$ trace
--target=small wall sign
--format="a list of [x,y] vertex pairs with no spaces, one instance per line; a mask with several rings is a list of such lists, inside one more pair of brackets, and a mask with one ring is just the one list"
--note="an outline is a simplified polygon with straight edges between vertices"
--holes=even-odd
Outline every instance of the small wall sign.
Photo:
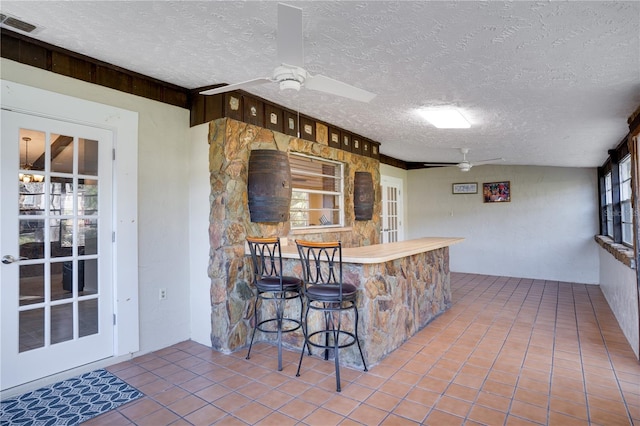
[[472,182],[474,183],[453,183],[452,186],[452,193],[455,194],[477,194],[478,190],[478,186],[477,182]]

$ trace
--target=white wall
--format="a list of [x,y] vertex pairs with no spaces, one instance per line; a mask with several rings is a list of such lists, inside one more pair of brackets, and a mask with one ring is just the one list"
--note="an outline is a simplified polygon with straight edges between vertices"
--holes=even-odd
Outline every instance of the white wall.
[[640,357],[639,351],[640,341],[638,303],[638,295],[635,271],[618,260],[611,254],[603,248],[599,247],[600,277],[600,287],[620,326],[635,353],[636,357]]
[[[3,58],[0,63],[0,76],[4,79],[55,92],[121,108],[139,113],[138,168],[138,235],[138,264],[140,328],[140,353],[149,352],[190,338],[189,295],[190,291],[189,268],[189,121],[189,110],[176,107],[73,79],[7,60]],[[166,289],[168,298],[161,302],[158,296],[160,287]]]
[[[450,248],[450,263],[452,271],[596,284],[599,280],[598,246],[592,237],[598,232],[597,178],[595,169],[522,166],[478,166],[465,174],[454,167],[415,170],[408,173],[409,222],[408,239],[429,236],[464,237],[465,241]],[[497,181],[511,181],[511,203],[484,203],[482,197],[482,183]],[[452,184],[456,182],[478,182],[478,194],[452,195]]]
[[196,126],[190,129],[189,136],[190,140],[189,191],[189,207],[190,271],[191,296],[190,305],[191,331],[191,339],[207,346],[211,346],[211,308],[210,295],[211,281],[208,275],[208,269],[210,253],[209,234],[210,194],[211,192],[209,166],[209,148],[208,139],[209,123]]

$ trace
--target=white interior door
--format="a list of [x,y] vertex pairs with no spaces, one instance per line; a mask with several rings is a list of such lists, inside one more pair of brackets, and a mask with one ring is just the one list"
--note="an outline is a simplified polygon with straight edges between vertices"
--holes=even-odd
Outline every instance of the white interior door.
[[111,356],[114,352],[112,254],[112,157],[113,133],[108,130],[2,110],[2,142],[0,148],[0,186],[2,193],[0,208],[0,264],[1,350],[1,387],[6,389]]
[[404,239],[403,220],[403,206],[402,179],[386,176],[381,176],[382,210],[382,243],[401,241]]

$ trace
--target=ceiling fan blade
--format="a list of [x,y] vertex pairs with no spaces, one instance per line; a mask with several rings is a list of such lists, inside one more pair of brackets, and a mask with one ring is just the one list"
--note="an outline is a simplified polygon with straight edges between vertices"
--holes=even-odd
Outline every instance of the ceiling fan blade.
[[495,158],[493,159],[482,160],[473,162],[470,163],[475,166],[478,165],[496,163],[501,162],[506,160],[503,158]]
[[212,89],[206,90],[199,93],[202,95],[212,95],[229,92],[235,90],[261,84],[273,82],[273,80],[269,78],[260,78],[233,84],[228,85]]
[[424,163],[422,164],[426,167],[454,167],[458,166],[458,163]]
[[314,76],[308,75],[304,83],[304,86],[309,89],[323,92],[356,100],[362,102],[368,102],[375,98],[376,94],[367,91],[350,85],[346,83],[338,81],[322,75],[316,75]]
[[280,63],[304,67],[304,62],[302,9],[280,3],[278,3],[278,10],[277,45],[278,58]]

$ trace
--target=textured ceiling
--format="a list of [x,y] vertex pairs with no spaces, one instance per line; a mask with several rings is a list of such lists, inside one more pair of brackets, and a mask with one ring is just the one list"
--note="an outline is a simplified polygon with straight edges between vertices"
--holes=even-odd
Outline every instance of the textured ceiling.
[[[372,102],[366,104],[309,90],[279,92],[275,83],[246,89],[256,95],[380,142],[382,153],[405,161],[454,162],[461,160],[460,147],[470,148],[469,160],[504,157],[509,164],[585,167],[600,166],[607,157],[607,150],[616,146],[628,132],[627,118],[640,104],[640,1],[502,2],[395,1],[343,2],[307,1],[286,3],[303,8],[305,61],[308,72],[328,76],[378,94]],[[31,37],[190,89],[221,83],[233,83],[270,75],[277,64],[276,40],[277,6],[275,2],[118,1],[1,1],[1,12],[43,27]],[[439,130],[418,118],[411,111],[421,106],[457,106],[473,125],[469,130]]]

